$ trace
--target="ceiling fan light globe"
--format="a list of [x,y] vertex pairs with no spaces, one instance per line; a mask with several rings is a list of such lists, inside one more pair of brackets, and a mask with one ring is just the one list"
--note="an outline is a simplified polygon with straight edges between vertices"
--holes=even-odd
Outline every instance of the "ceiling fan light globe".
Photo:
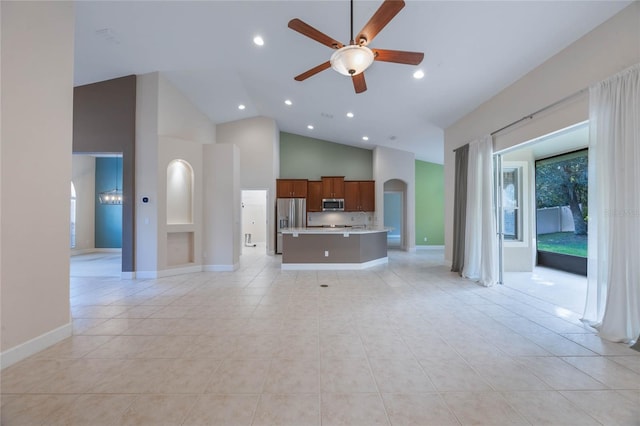
[[333,53],[330,59],[331,67],[340,74],[347,76],[353,76],[361,73],[369,67],[374,62],[374,54],[367,46],[349,45],[339,49]]

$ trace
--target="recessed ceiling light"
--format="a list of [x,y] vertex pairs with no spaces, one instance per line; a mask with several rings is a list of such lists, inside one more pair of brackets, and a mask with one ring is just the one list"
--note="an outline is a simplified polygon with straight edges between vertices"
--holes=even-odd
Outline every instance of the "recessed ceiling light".
[[345,115],[349,118],[353,118],[354,116],[355,115],[351,112],[349,112]]
[[413,73],[413,77],[416,79],[422,79],[424,76],[425,75],[423,71],[422,70],[418,70]]
[[369,137],[368,136],[364,136],[363,135],[362,140],[367,141],[369,140]]
[[246,106],[242,104],[241,103],[238,107],[238,109],[243,110],[247,107]]
[[306,127],[310,130],[313,130],[314,128],[314,126],[313,125],[309,125]]
[[255,36],[253,40],[254,43],[259,46],[263,46],[264,45],[264,41],[262,37],[260,36]]
[[292,101],[288,99],[284,101],[285,104],[289,106],[293,105],[292,104]]

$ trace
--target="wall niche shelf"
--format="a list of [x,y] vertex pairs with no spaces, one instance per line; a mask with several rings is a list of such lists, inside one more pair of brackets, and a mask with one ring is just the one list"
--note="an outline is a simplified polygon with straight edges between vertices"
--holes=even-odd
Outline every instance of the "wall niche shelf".
[[194,264],[195,260],[194,232],[171,232],[167,234],[167,241],[166,262],[167,266],[172,267]]

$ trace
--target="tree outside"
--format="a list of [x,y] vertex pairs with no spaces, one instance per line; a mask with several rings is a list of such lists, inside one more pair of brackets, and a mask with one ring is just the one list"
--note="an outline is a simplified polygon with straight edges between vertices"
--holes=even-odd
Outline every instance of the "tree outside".
[[573,217],[576,235],[587,235],[588,174],[587,169],[588,164],[587,149],[536,162],[536,200],[537,208],[564,206],[569,206]]
[[[547,251],[586,256],[588,203],[588,151],[587,149],[537,161],[536,166],[536,205],[538,209],[554,207],[561,208],[565,206],[569,206],[575,230],[571,233],[563,232],[559,229],[557,233],[552,234],[538,234],[539,245],[537,249]],[[579,241],[583,241],[582,247],[576,247],[580,245]],[[563,233],[567,237],[561,238]]]

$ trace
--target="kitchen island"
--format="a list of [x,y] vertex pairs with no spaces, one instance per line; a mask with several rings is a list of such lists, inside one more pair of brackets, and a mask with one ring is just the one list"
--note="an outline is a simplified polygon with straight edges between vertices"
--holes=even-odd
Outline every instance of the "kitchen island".
[[281,269],[286,270],[348,270],[363,269],[388,262],[387,251],[387,229],[373,228],[348,228],[299,228],[282,230],[283,238],[282,263]]

